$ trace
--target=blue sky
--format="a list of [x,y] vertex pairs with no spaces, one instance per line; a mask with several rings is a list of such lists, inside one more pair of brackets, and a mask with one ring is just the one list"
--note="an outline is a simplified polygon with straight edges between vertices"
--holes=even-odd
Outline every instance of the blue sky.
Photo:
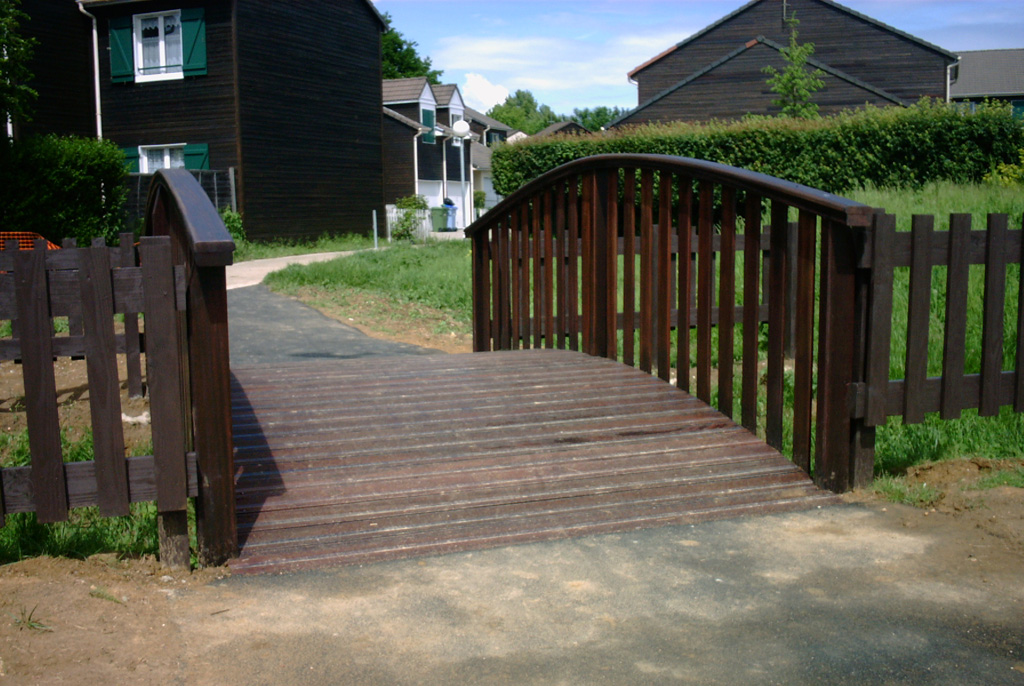
[[[374,0],[379,11],[391,13],[394,26],[408,39],[417,42],[420,54],[431,57],[435,68],[443,69],[442,81],[458,84],[469,106],[485,111],[516,89],[531,90],[539,102],[551,106],[557,113],[571,113],[573,108],[603,106],[635,107],[637,89],[627,79],[628,71],[744,4],[746,0],[456,0]],[[1024,47],[1024,0],[845,0],[843,5],[951,51]]]

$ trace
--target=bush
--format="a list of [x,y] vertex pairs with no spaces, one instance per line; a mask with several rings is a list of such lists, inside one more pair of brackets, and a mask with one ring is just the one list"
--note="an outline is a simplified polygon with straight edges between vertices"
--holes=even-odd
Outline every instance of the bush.
[[226,207],[222,207],[219,212],[222,220],[225,226],[235,243],[237,247],[243,244],[247,241],[241,214]]
[[80,245],[87,245],[95,237],[102,237],[109,243],[114,242],[122,228],[124,203],[127,193],[125,184],[126,168],[123,152],[111,142],[92,139],[46,135],[15,141],[0,141],[0,227],[6,231],[29,231],[38,233],[58,244],[66,237],[75,238]]
[[411,241],[415,239],[417,226],[421,223],[417,211],[430,209],[426,200],[423,195],[413,195],[397,199],[396,206],[399,211],[398,219],[392,231],[392,239],[402,241]]
[[954,104],[924,100],[910,108],[866,108],[812,121],[780,118],[750,117],[737,122],[677,123],[627,127],[589,136],[543,138],[495,148],[492,160],[495,190],[507,196],[530,180],[562,164],[589,155],[609,153],[643,153],[675,155],[714,161],[757,171],[835,193],[861,187],[918,187],[931,181],[946,180],[962,183],[977,183],[999,163],[1013,163],[1024,144],[1024,129],[1005,104],[984,104],[971,113]]
[[986,182],[1004,186],[1009,186],[1024,185],[1024,148],[1019,151],[1019,164],[1005,163],[998,163],[992,171],[983,178]]

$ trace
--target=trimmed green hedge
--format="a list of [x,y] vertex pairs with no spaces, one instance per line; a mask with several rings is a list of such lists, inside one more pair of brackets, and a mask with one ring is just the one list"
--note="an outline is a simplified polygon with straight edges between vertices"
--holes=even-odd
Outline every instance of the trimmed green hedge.
[[80,245],[88,245],[93,237],[104,237],[108,243],[114,242],[122,226],[122,209],[127,194],[125,179],[127,173],[123,152],[111,142],[92,139],[47,135],[16,141],[0,141],[0,231],[35,231],[58,245],[64,237],[74,237]]
[[492,159],[495,190],[507,196],[530,180],[569,161],[594,154],[617,153],[667,154],[702,159],[754,170],[838,194],[859,187],[916,187],[931,181],[978,182],[998,164],[1016,162],[1019,150],[1024,148],[1024,125],[1012,116],[1010,107],[997,104],[979,106],[973,114],[958,106],[925,100],[910,108],[867,108],[816,120],[752,117],[734,123],[714,122],[703,124],[674,123],[624,128],[589,136],[549,137],[502,146],[495,150]]

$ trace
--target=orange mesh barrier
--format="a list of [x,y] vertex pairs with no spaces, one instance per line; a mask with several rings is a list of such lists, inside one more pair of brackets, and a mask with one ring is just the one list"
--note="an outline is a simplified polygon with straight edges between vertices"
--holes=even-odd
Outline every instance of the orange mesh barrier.
[[[6,243],[10,240],[18,240],[20,250],[29,250],[33,248],[34,241],[44,238],[40,235],[32,232],[0,232],[0,251],[6,250]],[[47,249],[52,250],[60,249],[61,247],[47,240]]]

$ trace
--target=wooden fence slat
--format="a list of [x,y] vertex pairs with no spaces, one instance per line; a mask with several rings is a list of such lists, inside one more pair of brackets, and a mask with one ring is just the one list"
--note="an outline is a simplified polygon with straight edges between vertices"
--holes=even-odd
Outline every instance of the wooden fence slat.
[[604,171],[605,180],[602,186],[603,201],[600,215],[602,219],[597,227],[601,266],[601,281],[598,286],[602,291],[603,306],[598,314],[601,325],[600,335],[602,340],[603,355],[611,359],[618,359],[617,329],[618,301],[618,270],[619,192],[618,173],[614,170]]
[[875,214],[872,241],[874,260],[868,329],[867,354],[868,358],[867,373],[868,392],[866,422],[870,427],[885,424],[885,392],[889,378],[893,292],[893,268],[891,262],[891,247],[895,230],[895,216]]
[[641,322],[640,331],[640,368],[644,371],[650,373],[653,366],[654,343],[653,316],[654,286],[653,187],[653,172],[647,168],[641,171],[641,228],[640,301]]
[[795,358],[794,381],[793,438],[793,462],[807,473],[811,472],[811,447],[813,391],[813,354],[815,286],[815,266],[817,242],[817,217],[809,212],[801,210],[799,214],[797,237],[796,264],[795,311],[790,318],[794,322],[793,337]]
[[760,324],[759,271],[761,255],[760,240],[749,240],[761,237],[761,197],[752,193],[747,193],[745,199],[744,244],[743,322],[741,416],[741,424],[750,431],[756,434],[757,414],[758,359]]
[[1007,214],[989,214],[987,220],[987,255],[985,269],[981,371],[981,392],[979,416],[996,416],[999,412],[999,386],[1003,363],[1003,324],[1006,284],[1006,258],[1005,249],[1008,218]]
[[787,270],[786,262],[788,213],[789,207],[783,202],[773,199],[771,210],[771,247],[767,295],[769,303],[769,331],[767,360],[766,441],[770,446],[781,450],[783,441],[783,409],[784,391],[783,387],[785,330],[786,312],[785,285]]
[[14,271],[26,412],[32,463],[32,483],[36,513],[39,522],[54,522],[67,520],[68,504],[61,444],[52,349],[53,328],[49,310],[46,262],[46,240],[36,240],[34,250],[17,252],[14,261]]
[[721,247],[718,328],[719,332],[718,360],[719,376],[719,394],[718,409],[731,418],[733,414],[734,344],[734,335],[736,252],[736,199],[735,190],[731,187],[722,187]]
[[656,287],[656,349],[658,377],[669,383],[671,376],[671,325],[670,318],[672,306],[671,284],[672,280],[670,247],[672,235],[672,172],[662,170],[659,176],[659,208],[658,219]]
[[487,271],[488,283],[488,290],[483,292],[491,295],[482,303],[485,313],[483,325],[485,329],[483,339],[486,343],[485,350],[500,350],[500,331],[501,323],[504,319],[500,309],[501,273],[500,250],[499,246],[500,234],[500,225],[496,222],[485,234],[485,238],[481,239],[487,243],[486,259],[483,260],[481,267]]
[[[681,250],[677,249],[677,309],[678,313],[676,325],[677,335],[677,387],[689,393],[690,387],[691,348],[689,324],[691,316],[692,284],[692,263],[690,250]],[[691,246],[693,241],[692,205],[693,201],[693,181],[689,176],[681,175],[678,179],[679,205],[677,215],[676,238],[678,246]]]
[[1024,412],[1024,217],[1022,217],[1022,227],[1019,234],[1020,246],[1017,254],[1018,262],[1020,266],[1018,274],[1018,314],[1016,334],[1016,352],[1015,363],[1016,375],[1014,398],[1014,411],[1019,413]]
[[582,342],[581,351],[591,355],[597,355],[595,336],[595,327],[596,261],[594,253],[594,238],[596,201],[596,180],[593,172],[588,172],[581,177],[581,241],[582,271],[581,278],[582,300],[582,319],[581,324]]
[[934,234],[934,217],[930,215],[913,215],[912,220],[911,240],[913,246],[909,280],[905,377],[908,382],[905,387],[903,410],[903,420],[907,425],[924,421],[925,415],[921,390],[927,376],[928,354],[928,339],[930,320],[930,307],[932,276],[932,264],[929,258]]
[[114,333],[110,254],[100,237],[91,248],[83,248],[76,250],[81,260],[79,272],[85,340],[85,348],[95,466],[100,514],[107,517],[128,515],[129,511],[129,496],[121,413],[120,391]]
[[498,284],[499,296],[499,306],[498,310],[500,314],[498,350],[511,350],[512,342],[511,332],[513,315],[511,309],[511,275],[512,271],[510,248],[512,233],[510,215],[506,215],[501,218],[501,223],[497,230],[498,236],[498,267],[499,280]]
[[566,338],[568,329],[567,304],[568,269],[567,258],[567,236],[565,206],[566,198],[565,183],[561,182],[555,189],[554,194],[555,209],[554,225],[557,273],[556,296],[557,319],[555,326],[557,331],[556,340],[556,347],[563,350],[566,346]]
[[543,245],[543,240],[541,235],[543,210],[542,205],[543,195],[538,195],[533,199],[531,210],[530,238],[532,259],[533,287],[530,292],[530,298],[532,302],[532,325],[531,329],[532,347],[536,349],[542,347],[543,341],[543,326],[545,318],[545,304],[544,296],[546,289],[541,252]]
[[[129,397],[135,398],[142,397],[143,392],[139,338],[139,320],[137,311],[124,312],[124,327],[126,346],[126,362],[127,380]],[[118,266],[122,268],[135,268],[137,265],[133,233],[121,233]]]
[[624,317],[623,336],[623,363],[629,366],[635,366],[635,356],[636,272],[636,170],[626,168],[623,173],[624,178],[623,201],[623,310]]
[[569,267],[567,297],[569,308],[569,349],[575,351],[579,349],[580,320],[579,310],[580,286],[580,260],[579,250],[580,228],[578,184],[578,180],[574,177],[568,180],[567,217],[567,258]]
[[523,266],[521,260],[521,247],[520,235],[522,228],[520,218],[520,213],[513,209],[510,216],[510,238],[509,242],[510,254],[510,278],[509,285],[511,297],[510,349],[516,349],[520,348],[522,309],[521,283],[523,271]]
[[966,327],[969,267],[966,254],[971,231],[971,214],[954,214],[950,216],[948,258],[943,360],[942,407],[939,415],[944,419],[954,419],[961,417],[961,397],[965,363]]
[[713,204],[713,185],[707,181],[700,181],[699,186],[699,199],[697,237],[698,241],[697,274],[697,397],[707,403],[711,403],[711,345],[712,335],[711,312],[713,299],[712,284],[713,279],[712,262]]
[[542,223],[542,234],[543,238],[542,251],[543,255],[542,262],[543,283],[544,341],[543,348],[553,348],[555,339],[554,326],[554,244],[553,231],[554,227],[553,212],[553,192],[549,188],[542,197],[543,208]]
[[174,290],[169,238],[161,237],[143,237],[140,248],[146,295],[147,357],[147,375],[150,391],[150,404],[152,420],[152,435],[157,482],[157,505],[160,512],[185,510],[187,489],[185,462],[185,422],[180,382],[182,370],[177,345],[176,314],[172,304]]
[[[471,276],[474,292],[481,293],[491,293],[490,284],[490,245],[488,239],[488,232],[482,232],[473,237],[474,244],[472,254]],[[489,349],[492,333],[491,328],[492,320],[490,316],[490,298],[474,298],[472,308],[473,328],[473,347],[475,351],[485,351]]]

